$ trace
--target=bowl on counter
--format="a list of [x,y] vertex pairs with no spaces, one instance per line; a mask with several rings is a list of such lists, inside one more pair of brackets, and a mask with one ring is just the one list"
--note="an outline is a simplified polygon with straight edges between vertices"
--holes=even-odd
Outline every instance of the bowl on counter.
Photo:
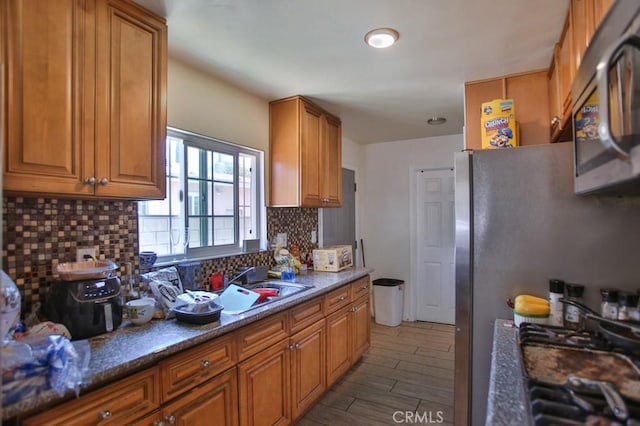
[[143,251],[139,253],[140,266],[144,267],[149,268],[153,266],[155,263],[157,259],[157,255],[155,252],[151,251]]
[[187,323],[194,324],[205,324],[219,320],[223,307],[212,300],[207,302],[206,309],[207,310],[195,311],[190,310],[189,304],[178,305],[170,309],[175,313],[177,320]]
[[141,299],[136,299],[126,302],[125,309],[127,311],[129,320],[136,325],[142,325],[148,323],[152,319],[155,312],[155,300],[151,298],[143,298]]

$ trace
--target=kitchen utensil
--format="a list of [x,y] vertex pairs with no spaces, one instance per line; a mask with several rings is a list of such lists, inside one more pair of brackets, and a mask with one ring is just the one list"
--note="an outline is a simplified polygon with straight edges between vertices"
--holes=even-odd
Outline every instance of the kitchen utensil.
[[197,312],[190,311],[187,305],[174,306],[171,310],[175,313],[177,320],[188,323],[195,324],[204,324],[216,321],[218,321],[223,307],[213,301],[208,302],[208,307],[207,311]]
[[278,297],[279,293],[276,289],[262,288],[251,290],[258,293],[260,294],[260,295],[256,303],[261,303],[265,301],[267,297]]
[[625,420],[629,417],[629,412],[625,403],[621,396],[616,389],[613,384],[605,381],[589,379],[573,375],[569,375],[567,381],[570,386],[579,388],[582,387],[586,387],[592,389],[596,389],[601,392],[614,415],[621,420]]
[[640,326],[627,322],[618,321],[604,318],[599,315],[594,311],[585,305],[576,301],[562,298],[564,299],[559,300],[563,303],[575,306],[583,312],[585,318],[594,320],[599,322],[599,330],[611,343],[633,351],[640,351]]
[[230,284],[223,292],[218,299],[219,303],[224,307],[225,313],[232,313],[245,310],[252,306],[260,296],[260,294],[233,284]]
[[60,263],[56,267],[56,271],[62,280],[68,281],[88,280],[106,278],[118,267],[112,260],[91,260],[89,261]]

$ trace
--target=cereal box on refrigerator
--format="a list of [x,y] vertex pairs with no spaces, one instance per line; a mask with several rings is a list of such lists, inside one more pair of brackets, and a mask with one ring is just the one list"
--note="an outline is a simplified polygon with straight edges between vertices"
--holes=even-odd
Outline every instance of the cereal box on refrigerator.
[[482,104],[481,121],[482,142],[480,146],[484,149],[507,148],[518,146],[518,136],[515,113],[515,107],[512,99],[496,99]]

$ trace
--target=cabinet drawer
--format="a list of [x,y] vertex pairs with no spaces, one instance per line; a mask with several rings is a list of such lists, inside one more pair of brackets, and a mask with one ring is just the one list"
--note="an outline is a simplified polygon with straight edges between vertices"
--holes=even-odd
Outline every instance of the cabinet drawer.
[[369,296],[370,292],[370,286],[369,276],[365,276],[355,281],[350,284],[351,288],[351,300],[354,301],[365,295]]
[[287,312],[285,311],[262,320],[254,324],[239,329],[236,333],[236,341],[239,360],[241,361],[267,348],[285,338],[289,335],[287,327]]
[[341,287],[326,294],[325,299],[325,310],[327,315],[336,311],[350,303],[350,285],[346,285]]
[[63,404],[38,415],[25,420],[22,425],[59,425],[69,426],[92,425],[125,424],[141,417],[157,409],[160,405],[160,390],[158,368],[154,367],[90,393],[70,402]]
[[319,297],[294,307],[289,310],[289,328],[291,334],[295,333],[314,323],[319,320],[324,318],[324,297]]
[[236,355],[233,334],[225,335],[174,356],[160,363],[162,382],[162,399],[166,401],[185,391],[189,390],[220,373],[234,366],[236,361]]

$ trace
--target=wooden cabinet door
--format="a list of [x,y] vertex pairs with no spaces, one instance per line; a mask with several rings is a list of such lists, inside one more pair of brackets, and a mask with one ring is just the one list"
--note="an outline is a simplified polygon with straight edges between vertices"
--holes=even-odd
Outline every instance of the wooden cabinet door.
[[593,13],[593,0],[571,0],[569,13],[571,18],[572,38],[573,48],[572,50],[574,71],[578,69],[587,47],[594,32]]
[[290,358],[289,339],[287,338],[246,360],[238,365],[239,401],[239,414],[240,424],[244,426],[279,425],[287,425],[292,422],[291,413],[290,382]]
[[324,129],[322,142],[322,160],[323,164],[322,173],[323,178],[322,180],[323,186],[322,197],[323,207],[340,207],[342,199],[342,176],[341,171],[342,167],[341,152],[341,124],[340,120],[332,116],[325,114],[323,118]]
[[165,187],[164,152],[166,132],[166,56],[167,28],[164,21],[132,3],[122,0],[109,0],[99,3],[98,8],[96,119],[96,195],[106,196],[140,198],[165,198]]
[[327,341],[326,348],[326,357],[327,387],[332,386],[344,373],[348,371],[352,364],[350,345],[351,337],[351,307],[348,306],[326,318]]
[[573,54],[572,39],[571,35],[572,31],[570,16],[568,15],[564,25],[561,37],[559,43],[559,47],[556,66],[558,67],[559,79],[559,88],[561,103],[563,123],[567,117],[565,117],[566,113],[570,113],[571,99],[571,87],[575,71],[575,62]]
[[548,90],[549,112],[550,138],[552,142],[556,141],[559,133],[562,120],[562,107],[560,91],[560,83],[559,70],[557,63],[559,48],[559,44],[556,44],[554,51],[554,56],[548,74]]
[[60,405],[41,414],[25,420],[21,423],[26,426],[55,426],[121,425],[146,415],[160,407],[160,389],[157,366],[112,384],[64,404]]
[[291,356],[291,382],[292,414],[294,420],[305,412],[324,392],[327,386],[326,381],[326,330],[324,318],[314,324],[299,332],[290,338]]
[[[505,79],[506,98],[514,100],[516,116],[519,126],[519,130],[518,145],[524,146],[550,143],[549,130],[549,113],[548,86],[547,71],[544,70],[536,72],[531,72],[510,76]],[[537,95],[532,97],[532,92]]]
[[351,330],[352,348],[352,362],[356,362],[364,353],[369,348],[370,342],[371,315],[370,312],[370,302],[368,297],[365,297],[360,300],[353,303],[352,312]]
[[162,392],[163,402],[168,400],[212,378],[222,372],[234,366],[237,360],[235,339],[233,334],[228,334],[204,343],[175,355],[159,363],[162,382]]
[[[493,79],[484,81],[465,83],[465,149],[481,149],[482,128],[481,127],[481,113],[482,103],[503,97],[503,79]],[[516,114],[518,106],[516,104]]]
[[301,172],[301,201],[303,206],[308,207],[322,207],[321,195],[323,188],[322,178],[321,161],[321,111],[303,100],[301,103],[301,123],[300,127],[301,135],[301,153],[302,157]]
[[162,419],[165,425],[190,426],[233,426],[238,425],[238,408],[237,376],[235,368],[207,382],[169,404],[165,405],[162,411]]
[[593,20],[594,32],[596,31],[600,24],[603,18],[604,18],[614,2],[614,0],[592,0],[593,2],[594,16]]
[[8,191],[68,194],[93,194],[93,185],[84,184],[84,179],[93,173],[94,79],[94,0],[49,0],[45,1],[7,0],[1,2],[0,9],[3,29],[2,46],[6,92],[2,109],[6,126],[4,154],[4,189]]

